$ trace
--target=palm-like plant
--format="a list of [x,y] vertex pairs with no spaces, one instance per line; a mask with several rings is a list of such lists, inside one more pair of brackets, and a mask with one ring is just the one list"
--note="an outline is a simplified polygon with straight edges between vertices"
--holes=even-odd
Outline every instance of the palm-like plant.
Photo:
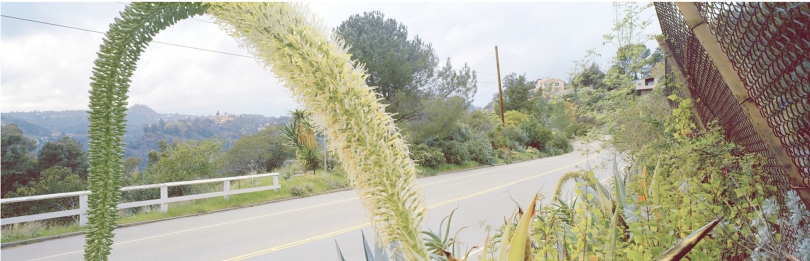
[[296,154],[298,158],[308,169],[312,170],[316,169],[319,163],[319,157],[320,155],[317,150],[317,144],[315,140],[315,128],[311,123],[309,119],[309,114],[304,110],[299,110],[297,109],[290,112],[293,117],[292,122],[282,125],[283,133],[291,145],[297,149]]

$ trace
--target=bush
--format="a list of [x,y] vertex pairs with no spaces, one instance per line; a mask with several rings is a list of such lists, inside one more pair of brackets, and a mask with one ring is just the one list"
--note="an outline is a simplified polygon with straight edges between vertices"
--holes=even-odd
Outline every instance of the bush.
[[525,145],[531,147],[538,149],[543,149],[547,143],[551,140],[552,135],[552,131],[547,128],[542,126],[536,122],[530,121],[526,121],[520,124],[521,131],[522,129],[526,135],[526,141]]
[[472,140],[466,144],[469,156],[469,160],[475,161],[479,163],[484,164],[490,165],[494,164],[494,154],[492,148],[487,140]]
[[465,161],[469,160],[470,156],[467,147],[463,143],[456,141],[441,141],[436,143],[439,148],[440,146],[445,157],[446,163],[450,164],[454,164],[458,165]]
[[[570,145],[570,141],[567,136],[563,133],[557,133],[551,138],[550,147],[553,148],[558,149],[562,151],[562,153],[570,152],[572,150],[572,146]],[[557,154],[556,152],[555,155]]]
[[520,146],[526,145],[529,140],[525,132],[520,128],[516,126],[507,126],[503,128],[502,133],[503,137],[512,142],[507,142],[507,146],[511,149],[516,149]]
[[411,158],[418,164],[424,167],[433,168],[441,164],[445,163],[445,157],[440,148],[431,148],[424,144],[416,144],[418,145],[411,146],[410,149]]

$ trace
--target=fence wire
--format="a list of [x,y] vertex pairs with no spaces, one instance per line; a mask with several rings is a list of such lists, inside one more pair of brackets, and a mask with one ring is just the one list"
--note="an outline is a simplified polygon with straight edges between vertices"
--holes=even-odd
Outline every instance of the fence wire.
[[[810,3],[697,3],[698,9],[716,37],[742,80],[751,98],[787,151],[794,164],[805,178],[810,176]],[[677,66],[687,79],[686,88],[695,100],[696,109],[705,124],[716,119],[722,127],[728,139],[744,147],[750,152],[759,153],[767,157],[765,182],[778,187],[777,195],[771,195],[784,205],[784,193],[791,188],[784,172],[771,154],[736,100],[701,44],[692,32],[675,4],[658,2],[654,4],[662,31],[677,63],[667,66]],[[780,232],[790,240],[795,231],[783,225]]]

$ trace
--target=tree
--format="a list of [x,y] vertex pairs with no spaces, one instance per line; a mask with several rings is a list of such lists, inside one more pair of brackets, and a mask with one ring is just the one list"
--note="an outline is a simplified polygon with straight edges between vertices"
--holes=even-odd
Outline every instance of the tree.
[[453,96],[461,97],[465,103],[465,107],[468,107],[473,101],[474,96],[477,91],[477,75],[475,71],[470,69],[470,67],[465,63],[463,67],[458,71],[453,70],[450,57],[448,57],[444,66],[439,71],[438,69],[436,80],[429,91],[432,96],[436,97],[447,98]]
[[[76,174],[72,172],[70,168],[56,165],[41,172],[37,180],[31,182],[6,195],[9,197],[17,197],[43,195],[50,194],[70,192],[86,190],[88,185],[87,181]],[[77,197],[69,197],[32,202],[18,203],[3,207],[3,213],[5,217],[7,214],[20,215],[39,214],[45,212],[59,211],[73,209],[77,208],[79,203]]]
[[456,96],[446,98],[438,97],[424,100],[425,106],[425,112],[419,117],[408,123],[407,136],[415,143],[423,142],[429,139],[440,139],[449,136],[452,131],[456,128],[461,116],[466,114],[465,112],[467,107],[464,98]]
[[361,15],[357,14],[350,17],[335,29],[335,33],[341,36],[349,47],[352,60],[364,66],[367,73],[366,83],[377,88],[376,92],[382,96],[385,103],[389,105],[385,110],[390,113],[395,113],[394,117],[396,121],[412,118],[420,111],[419,100],[423,93],[422,87],[426,86],[433,77],[435,68],[438,63],[438,59],[431,45],[423,42],[417,35],[413,40],[408,40],[408,34],[407,27],[393,19],[387,19],[379,10],[370,13],[365,12]]
[[603,80],[604,80],[605,74],[594,61],[589,66],[574,76],[571,82],[573,88],[577,89],[581,87],[587,87],[596,89],[605,87]]
[[50,168],[53,166],[58,166],[70,168],[72,173],[77,173],[81,178],[87,179],[88,163],[87,152],[82,149],[82,145],[74,139],[70,137],[65,137],[55,142],[48,142],[43,146],[39,152],[37,160],[38,162],[38,169],[43,170]]
[[156,162],[151,163],[143,175],[145,176],[141,183],[160,183],[203,179],[216,177],[218,167],[217,162],[213,160],[221,150],[223,145],[223,141],[216,138],[204,140],[192,140],[180,143],[176,142],[170,146],[165,145],[169,143],[162,143],[160,152],[149,153],[155,156]]
[[299,161],[301,161],[308,170],[315,170],[320,165],[320,155],[315,137],[316,134],[314,128],[311,124],[309,118],[309,113],[304,110],[299,110],[297,109],[290,112],[292,116],[292,121],[287,124],[282,125],[283,133],[287,141],[292,147],[296,148],[296,154]]
[[271,125],[258,133],[246,135],[237,140],[232,147],[218,157],[222,171],[227,175],[238,174],[246,174],[255,171],[263,172],[270,171],[282,166],[285,160],[289,159],[295,156],[295,152],[286,144],[286,140],[282,133],[282,126]]
[[22,130],[15,124],[12,123],[3,126],[0,130],[0,137],[2,137],[2,154],[1,158],[2,176],[2,192],[3,198],[8,193],[14,190],[14,188],[22,186],[26,184],[31,180],[35,179],[37,175],[36,170],[36,161],[34,152],[37,142],[36,140],[26,138]]
[[535,87],[534,84],[526,79],[525,74],[519,75],[512,73],[503,78],[504,98],[504,111],[508,111],[512,110],[524,112],[529,112],[533,110],[533,106],[531,101],[533,94],[532,96],[531,90]]

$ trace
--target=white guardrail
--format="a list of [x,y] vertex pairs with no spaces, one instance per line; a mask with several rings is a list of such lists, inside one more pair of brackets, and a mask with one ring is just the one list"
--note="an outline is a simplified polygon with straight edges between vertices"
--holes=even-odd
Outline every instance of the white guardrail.
[[[160,199],[121,203],[116,208],[123,209],[161,204],[161,212],[168,212],[168,203],[222,196],[227,200],[230,195],[261,191],[273,189],[277,191],[281,187],[278,180],[278,173],[268,173],[263,174],[233,177],[165,183],[146,185],[125,187],[121,188],[121,192],[126,191],[160,188]],[[79,197],[79,208],[68,210],[0,219],[0,224],[4,225],[24,222],[79,215],[79,226],[85,226],[87,222],[88,196],[92,192],[88,191],[73,192],[13,198],[0,199],[0,204],[33,201],[58,198],[75,197]],[[223,182],[223,191],[183,196],[172,197],[168,197],[168,187],[187,185],[210,183],[216,182]],[[241,180],[266,177],[273,176],[273,184],[269,186],[258,187],[235,190],[230,190],[230,182],[236,180]]]

